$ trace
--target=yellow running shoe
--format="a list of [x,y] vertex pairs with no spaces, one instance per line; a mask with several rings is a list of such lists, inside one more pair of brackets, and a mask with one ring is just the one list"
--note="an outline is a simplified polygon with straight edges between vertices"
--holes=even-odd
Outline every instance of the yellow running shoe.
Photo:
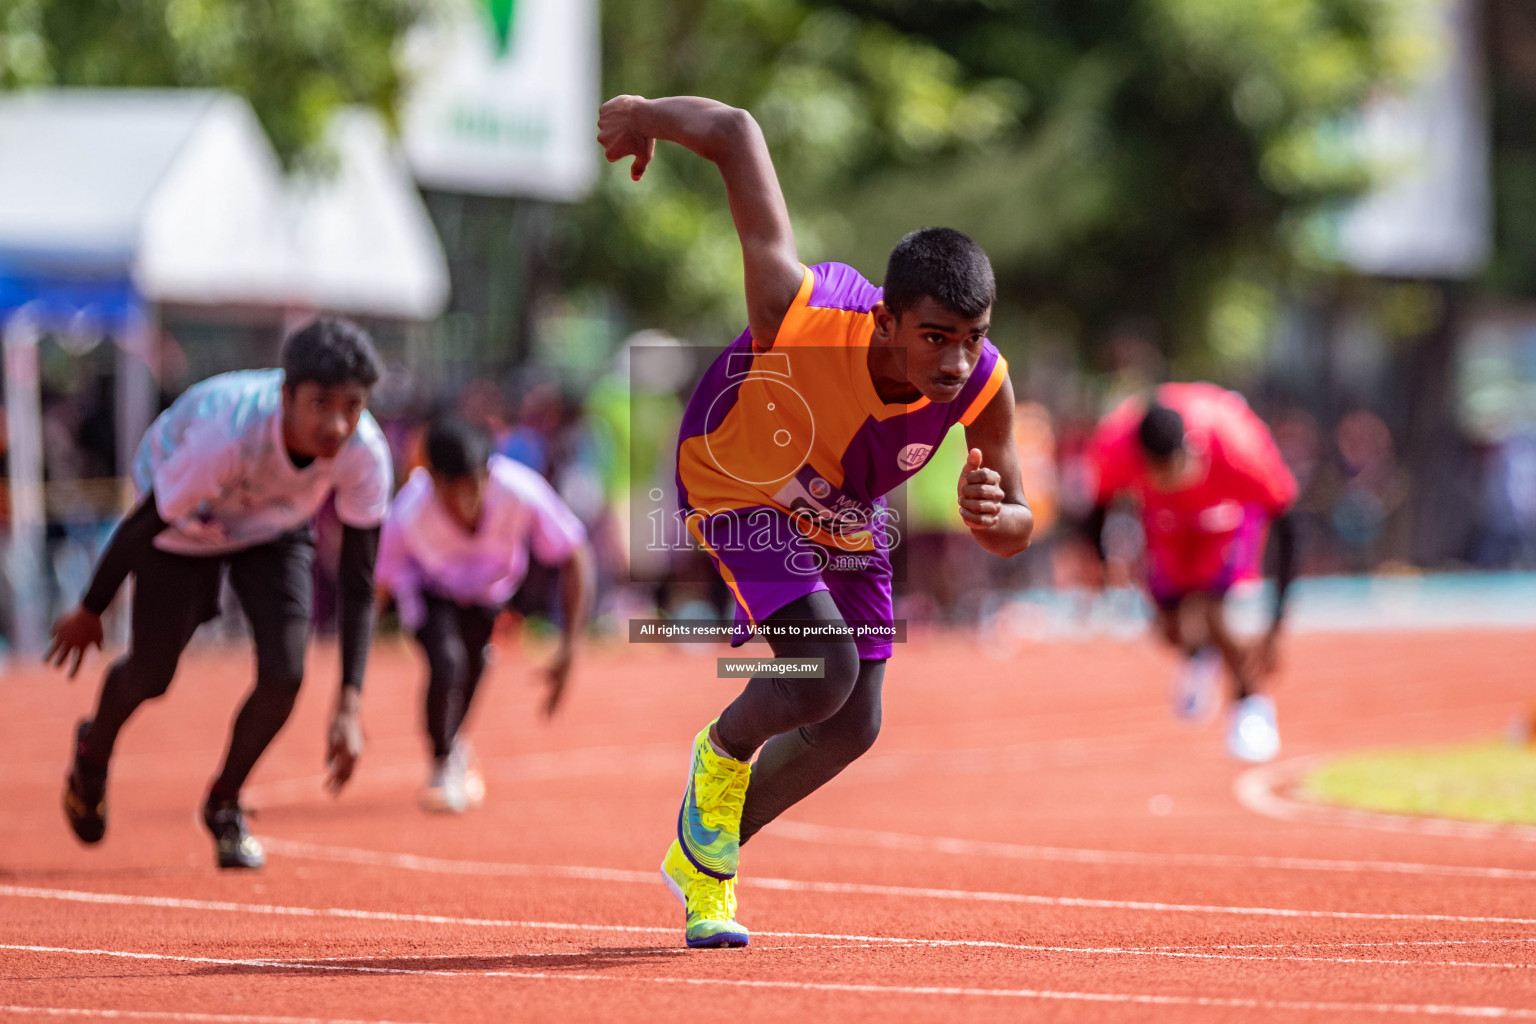
[[692,948],[735,947],[748,946],[750,939],[748,931],[735,920],[737,905],[734,891],[735,879],[717,879],[698,870],[685,854],[680,843],[673,841],[661,865],[662,876],[670,890],[684,906],[686,913],[686,944]]
[[696,736],[688,785],[679,813],[677,835],[683,852],[696,869],[721,881],[733,878],[737,870],[741,821],[751,765],[719,754],[711,746],[709,735],[713,722]]

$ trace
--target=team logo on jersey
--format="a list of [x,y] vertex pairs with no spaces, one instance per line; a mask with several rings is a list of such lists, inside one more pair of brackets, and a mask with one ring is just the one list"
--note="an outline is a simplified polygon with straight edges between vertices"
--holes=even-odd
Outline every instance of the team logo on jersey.
[[812,497],[818,500],[822,500],[828,497],[831,492],[831,486],[828,481],[820,477],[815,477],[808,483],[808,490]]
[[933,449],[933,445],[914,443],[906,446],[897,454],[897,466],[904,471],[913,471],[924,465]]

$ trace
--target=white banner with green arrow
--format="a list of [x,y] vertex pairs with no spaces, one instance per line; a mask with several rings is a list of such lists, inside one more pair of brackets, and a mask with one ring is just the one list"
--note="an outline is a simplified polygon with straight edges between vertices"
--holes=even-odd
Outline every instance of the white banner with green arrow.
[[402,132],[406,156],[418,181],[426,188],[575,202],[590,192],[597,170],[597,148],[593,140],[599,85],[599,36],[596,0],[438,0],[405,42],[404,56],[409,85],[402,112]]

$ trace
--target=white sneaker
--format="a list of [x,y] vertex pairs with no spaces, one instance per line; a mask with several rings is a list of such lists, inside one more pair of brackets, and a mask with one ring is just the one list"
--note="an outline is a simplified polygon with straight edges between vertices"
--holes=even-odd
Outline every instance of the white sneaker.
[[1517,746],[1531,746],[1536,747],[1536,704],[1532,704],[1527,710],[1510,721],[1505,731],[1505,739],[1507,743]]
[[1274,703],[1268,696],[1252,695],[1235,703],[1229,711],[1227,745],[1230,753],[1240,760],[1256,763],[1271,761],[1281,749]]
[[459,768],[466,808],[477,808],[483,805],[485,794],[485,783],[475,751],[469,741],[461,737],[456,737],[450,759],[456,762]]
[[1219,650],[1210,646],[1204,646],[1185,658],[1175,674],[1170,686],[1170,705],[1174,714],[1185,721],[1200,722],[1208,720],[1216,710],[1221,689],[1223,663]]
[[426,811],[442,813],[463,813],[468,804],[462,763],[451,754],[446,757],[434,760],[428,783],[420,795],[420,804]]

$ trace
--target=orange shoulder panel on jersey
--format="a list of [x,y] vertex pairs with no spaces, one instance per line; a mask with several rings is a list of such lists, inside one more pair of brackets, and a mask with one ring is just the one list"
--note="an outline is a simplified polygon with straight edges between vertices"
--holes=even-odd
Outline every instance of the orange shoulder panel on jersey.
[[963,425],[969,427],[999,391],[1007,378],[1008,368],[1007,361],[999,354],[989,378],[983,388],[976,396],[958,421]]
[[774,344],[775,349],[781,345],[800,347],[842,347],[859,340],[867,344],[871,321],[870,314],[856,310],[810,305],[816,278],[811,268],[803,266],[803,278],[796,296],[781,322]]
[[870,315],[865,310],[812,305],[816,282],[815,271],[807,267],[799,290],[769,351],[736,354],[709,405],[719,400],[727,410],[708,433],[683,438],[678,451],[678,473],[695,507],[714,512],[772,504],[772,496],[806,461],[816,465],[821,476],[839,488],[843,482],[841,454],[866,417],[860,403],[851,400],[848,363],[851,355],[866,348],[872,329]]

